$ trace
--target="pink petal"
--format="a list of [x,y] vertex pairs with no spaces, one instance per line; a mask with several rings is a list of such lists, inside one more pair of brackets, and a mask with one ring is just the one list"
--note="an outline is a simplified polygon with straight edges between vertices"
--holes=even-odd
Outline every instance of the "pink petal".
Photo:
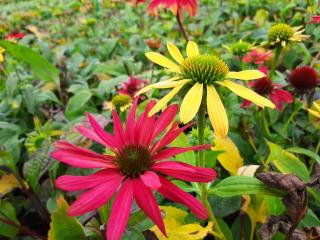
[[122,146],[125,145],[125,139],[124,132],[123,128],[122,123],[119,116],[115,110],[113,110],[112,114],[113,118],[114,130],[114,134],[115,138]]
[[81,194],[77,199],[70,207],[68,210],[68,214],[71,216],[79,216],[83,214],[99,208],[103,205],[108,201],[109,201],[118,188],[124,178],[124,176],[119,176],[111,179],[113,180],[107,181],[105,183],[98,186]]
[[157,188],[161,187],[161,183],[158,175],[155,173],[151,171],[148,171],[146,172],[140,176],[141,180],[143,181],[145,185],[153,189],[159,189]]
[[106,132],[105,131],[99,124],[95,119],[90,113],[86,113],[86,114],[91,125],[94,131],[101,140],[107,144],[107,146],[112,147],[110,148],[115,148],[119,149],[121,145],[117,142],[113,136]]
[[213,169],[193,166],[182,162],[170,161],[162,161],[164,162],[159,162],[155,163],[152,167],[152,169],[163,174],[186,181],[197,182],[210,182],[214,180],[216,178],[217,174]]
[[94,131],[84,126],[80,125],[75,127],[79,132],[81,134],[87,138],[99,143],[102,145],[109,147],[104,141],[102,141]]
[[283,106],[282,101],[277,94],[271,93],[269,95],[270,99],[275,105],[277,110],[280,111],[281,111]]
[[206,145],[194,146],[183,148],[177,147],[173,147],[167,148],[157,153],[153,158],[154,161],[158,161],[160,160],[167,159],[174,156],[188,151],[197,150],[201,150],[210,148],[212,146],[209,144]]
[[135,122],[135,118],[138,101],[138,98],[135,98],[133,105],[131,108],[131,110],[127,119],[126,127],[125,132],[126,141],[130,144],[134,142],[134,136]]
[[260,71],[263,72],[267,77],[268,75],[268,69],[264,66],[262,64],[259,68]]
[[154,127],[153,133],[152,140],[158,136],[162,131],[166,129],[169,124],[173,121],[179,109],[177,104],[173,104],[175,105],[171,105],[164,110],[160,115],[155,124],[155,129]]
[[129,218],[131,207],[133,201],[134,195],[134,186],[131,179],[127,179],[121,187],[113,203],[111,213],[108,221],[106,237],[109,240],[120,240],[121,237]]
[[138,178],[133,180],[134,192],[135,199],[137,204],[145,213],[158,227],[165,236],[166,234],[165,227],[163,221],[160,210],[156,201],[156,199],[153,194],[151,190],[147,187],[146,187],[144,183],[141,179]]
[[292,103],[293,101],[293,97],[291,93],[281,89],[276,89],[275,88],[274,93],[280,97],[278,98],[281,98],[284,102],[288,103]]
[[121,177],[120,173],[116,170],[112,169],[105,169],[88,176],[78,176],[64,175],[56,179],[55,183],[57,187],[65,191],[77,191],[84,190],[96,187],[96,186],[101,184],[102,185],[107,182],[115,179]]
[[200,201],[198,200],[190,194],[187,193],[177,187],[165,178],[166,177],[159,176],[162,184],[162,186],[156,190],[166,198],[172,201],[182,204],[186,206],[199,218],[203,220],[207,219],[208,215],[207,211]]

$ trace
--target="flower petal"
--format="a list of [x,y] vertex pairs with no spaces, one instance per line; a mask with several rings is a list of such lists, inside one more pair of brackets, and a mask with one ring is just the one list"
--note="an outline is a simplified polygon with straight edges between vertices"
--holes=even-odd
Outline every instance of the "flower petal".
[[161,161],[163,162],[158,162],[153,165],[152,169],[160,173],[179,179],[186,181],[195,182],[210,182],[214,180],[216,178],[217,174],[213,169],[193,166],[182,162],[172,161]]
[[136,111],[138,103],[138,98],[135,98],[134,102],[132,106],[128,117],[127,120],[125,131],[125,135],[127,143],[129,143],[129,144],[134,142],[135,128],[135,119]]
[[199,51],[198,46],[195,42],[191,41],[190,40],[187,44],[186,50],[188,58],[189,57],[197,56],[199,55]]
[[107,181],[103,184],[101,184],[92,189],[85,192],[80,195],[75,202],[74,201],[68,210],[68,215],[73,216],[79,216],[83,214],[99,208],[103,205],[109,200],[111,199],[111,198],[118,188],[124,177],[125,176],[118,176],[109,181]]
[[222,137],[223,137],[227,136],[228,132],[228,119],[226,111],[220,98],[216,90],[213,85],[208,85],[207,88],[207,108],[210,121],[216,135]]
[[168,94],[158,101],[158,102],[151,110],[148,115],[149,117],[153,115],[163,108],[181,89],[185,84],[181,84],[173,88]]
[[160,210],[157,203],[156,199],[153,194],[151,190],[147,187],[141,179],[138,178],[133,180],[134,192],[134,196],[137,204],[149,218],[153,219],[152,220],[158,227],[165,236],[166,234],[165,227],[163,221]]
[[143,181],[145,185],[153,189],[159,189],[157,188],[161,187],[161,183],[159,178],[157,174],[151,171],[146,171],[145,173],[140,176],[141,180]]
[[202,100],[203,90],[203,84],[199,83],[197,83],[191,88],[183,99],[181,106],[179,116],[180,114],[180,119],[182,123],[187,123],[192,120],[197,113],[199,109]]
[[125,143],[125,139],[124,132],[123,128],[122,123],[118,114],[114,109],[112,112],[112,113],[114,129],[114,136],[117,141],[123,146]]
[[246,99],[263,108],[264,107],[276,108],[275,107],[275,106],[271,101],[266,98],[261,96],[253,91],[243,86],[232,82],[228,80],[224,80],[226,81],[220,82],[220,84],[228,88],[233,92],[238,95]]
[[186,206],[199,218],[203,220],[207,219],[208,215],[207,211],[200,201],[198,200],[190,194],[188,194],[166,179],[165,177],[159,176],[162,185],[157,191],[166,198],[172,201],[182,204]]
[[57,187],[65,191],[78,191],[92,188],[96,187],[96,186],[113,180],[122,176],[120,174],[117,170],[113,169],[104,169],[88,176],[80,176],[64,175],[56,179],[55,183]]
[[125,229],[126,225],[128,221],[134,196],[134,186],[131,180],[129,179],[124,182],[124,183],[121,187],[113,203],[111,213],[108,222],[106,235],[106,239],[115,240],[120,240],[122,234]]
[[[173,84],[173,82],[176,80],[180,79],[180,77],[174,77],[167,80],[163,81],[162,81],[152,84],[149,85],[145,87],[138,91],[135,95],[136,96],[140,95],[155,88],[170,88],[176,85]],[[165,87],[168,83],[172,83],[171,87],[169,84],[169,87]]]
[[153,62],[159,65],[169,69],[175,72],[180,72],[180,68],[177,64],[170,60],[166,57],[156,52],[149,52],[145,54],[148,59]]
[[163,150],[157,153],[153,158],[154,161],[158,161],[160,160],[167,159],[176,155],[189,151],[201,150],[210,148],[211,146],[210,144],[206,144],[206,145],[193,146],[184,148],[178,147],[170,147]]
[[84,126],[80,125],[79,125],[75,127],[79,133],[86,137],[87,138],[92,140],[96,142],[101,144],[102,145],[106,146],[106,144],[103,140],[102,141],[99,137],[94,131]]
[[168,50],[170,54],[175,60],[176,61],[179,63],[182,63],[180,62],[184,61],[184,57],[182,55],[180,51],[173,43],[169,42],[168,41],[167,46]]
[[235,72],[229,72],[226,77],[227,78],[238,79],[242,80],[246,80],[261,79],[259,78],[265,77],[265,75],[262,71],[256,70],[243,70],[245,71]]

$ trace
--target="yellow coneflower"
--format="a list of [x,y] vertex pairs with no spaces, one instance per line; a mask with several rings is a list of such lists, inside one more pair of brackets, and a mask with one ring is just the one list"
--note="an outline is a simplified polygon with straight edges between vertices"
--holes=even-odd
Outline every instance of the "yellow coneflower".
[[283,48],[284,47],[290,42],[301,42],[307,40],[309,37],[309,35],[304,35],[303,32],[305,31],[302,26],[292,27],[284,23],[277,23],[270,28],[268,32],[268,43],[270,47],[274,47],[280,44]]
[[5,51],[5,49],[0,46],[0,63],[4,61],[4,57],[3,54]]
[[200,54],[196,42],[189,41],[186,48],[187,58],[183,57],[179,49],[172,43],[167,44],[168,51],[172,57],[178,64],[158,53],[154,52],[150,52],[146,53],[146,57],[151,61],[163,67],[176,74],[176,76],[167,80],[152,84],[140,90],[137,95],[155,88],[173,88],[169,93],[160,100],[149,112],[149,116],[153,115],[165,106],[180,90],[184,88],[188,89],[187,93],[184,97],[180,109],[180,118],[181,122],[186,123],[192,120],[198,112],[201,103],[206,97],[208,115],[211,123],[216,135],[224,138],[228,132],[228,120],[225,108],[215,87],[226,87],[238,95],[256,104],[261,107],[266,107],[275,108],[274,104],[270,101],[251,90],[239,84],[230,81],[230,79],[249,80],[258,79],[266,76],[258,70],[248,70],[237,72],[230,71],[227,65],[219,58],[213,55],[205,54]]
[[118,111],[123,112],[130,108],[131,106],[132,105],[130,96],[125,94],[117,94],[119,95],[115,95],[110,102],[106,102],[104,105],[104,110],[110,110],[115,109]]

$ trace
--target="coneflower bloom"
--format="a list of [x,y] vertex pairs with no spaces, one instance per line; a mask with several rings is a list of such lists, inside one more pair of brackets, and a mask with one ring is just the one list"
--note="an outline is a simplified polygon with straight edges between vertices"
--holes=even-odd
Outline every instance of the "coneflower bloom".
[[315,15],[317,16],[312,16],[312,20],[308,23],[312,24],[316,24],[320,23],[320,15]]
[[309,66],[302,66],[292,70],[289,76],[289,81],[294,88],[298,91],[300,92],[304,92],[316,88],[320,83],[320,78],[319,80],[318,74],[315,69]]
[[128,81],[123,83],[121,88],[118,91],[119,93],[124,94],[129,96],[133,99],[135,94],[147,84],[147,81],[139,78],[132,75],[131,75]]
[[303,33],[304,31],[303,26],[293,27],[290,26],[284,23],[277,23],[270,28],[268,32],[268,43],[271,47],[280,46],[285,47],[288,43],[293,42],[301,42],[307,40],[309,37],[309,35],[304,35]]
[[196,42],[189,41],[186,48],[187,58],[184,58],[177,47],[171,43],[167,44],[168,50],[172,57],[178,64],[158,53],[154,52],[146,53],[146,57],[151,61],[159,65],[164,67],[175,74],[176,76],[167,80],[152,84],[140,90],[137,94],[141,94],[154,88],[174,88],[154,106],[148,114],[151,116],[160,110],[179,92],[184,88],[188,90],[187,94],[184,97],[180,109],[180,120],[184,123],[190,122],[196,115],[200,107],[201,102],[206,98],[207,107],[209,118],[216,135],[224,138],[228,132],[228,121],[227,114],[216,88],[225,87],[229,89],[238,95],[256,104],[261,107],[266,107],[275,108],[274,104],[269,100],[259,95],[253,91],[239,84],[230,81],[230,79],[249,80],[258,79],[266,76],[261,71],[255,70],[249,70],[237,72],[230,72],[228,66],[219,58],[213,55],[205,54],[200,54]]
[[[123,127],[117,112],[113,110],[114,135],[109,134],[99,125],[91,114],[86,113],[92,127],[78,126],[77,130],[86,137],[101,144],[112,151],[113,155],[101,154],[74,145],[62,140],[54,144],[56,150],[52,152],[52,157],[62,162],[75,167],[101,170],[89,176],[75,176],[65,175],[58,178],[55,184],[61,189],[67,191],[84,191],[70,207],[67,212],[71,216],[78,216],[99,208],[115,196],[107,226],[106,238],[112,240],[120,239],[130,215],[131,206],[134,200],[144,213],[157,225],[165,236],[166,233],[162,217],[154,195],[152,191],[155,190],[169,200],[185,205],[198,217],[203,220],[207,218],[207,210],[196,198],[180,189],[165,177],[168,176],[186,181],[197,182],[210,182],[215,179],[216,173],[213,169],[197,167],[181,162],[169,160],[173,156],[187,151],[207,149],[211,145],[203,145],[184,148],[167,146],[190,125],[179,128],[177,122],[173,122],[169,130],[164,132],[172,122],[178,110],[177,105],[170,105],[157,119],[156,116],[148,117],[149,110],[155,105],[155,101],[150,102],[143,113],[135,120],[138,98],[134,103],[128,116],[125,127]],[[159,139],[159,134],[164,133]]]
[[[262,78],[248,83],[248,86],[253,87],[254,91],[261,95],[268,95],[271,100],[275,105],[277,110],[282,110],[283,104],[284,103],[292,103],[293,101],[293,97],[291,93],[281,89],[283,86],[280,84],[273,84],[272,80],[268,77],[268,71],[266,67],[262,66],[258,69],[266,74],[266,76]],[[242,108],[247,107],[251,105],[251,102],[247,100],[244,100],[241,106]]]
[[151,0],[150,4],[147,10],[155,15],[159,14],[158,13],[158,9],[162,4],[162,6],[164,9],[169,8],[176,16],[179,11],[181,13],[184,8],[187,12],[188,12],[190,16],[195,16],[197,12],[198,7],[197,0]]
[[263,65],[266,60],[268,60],[268,59],[272,53],[271,51],[262,52],[257,50],[258,49],[255,49],[245,55],[242,59],[243,62],[247,63],[251,63],[259,65]]

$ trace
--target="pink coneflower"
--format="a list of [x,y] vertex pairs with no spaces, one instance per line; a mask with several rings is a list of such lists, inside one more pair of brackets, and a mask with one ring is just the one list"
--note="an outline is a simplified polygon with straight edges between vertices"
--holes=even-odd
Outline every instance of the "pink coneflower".
[[253,63],[258,65],[262,65],[270,56],[272,52],[270,51],[264,52],[260,52],[256,50],[252,50],[252,51],[245,55],[242,60],[246,63]]
[[312,16],[312,20],[308,22],[311,24],[316,24],[320,23],[320,16],[318,15],[314,16]]
[[197,12],[198,7],[197,0],[152,0],[148,8],[148,11],[156,15],[157,15],[158,11],[156,10],[161,6],[161,4],[164,9],[169,8],[176,16],[178,12],[182,13],[182,9],[184,9],[188,12],[190,16],[195,16]]
[[131,75],[128,81],[123,83],[122,87],[117,91],[122,94],[128,95],[133,99],[136,93],[145,86],[148,82],[145,80],[139,78],[132,75]]
[[294,88],[300,92],[311,90],[315,88],[319,85],[320,81],[317,73],[315,69],[311,67],[307,66],[304,66],[293,69],[289,77],[289,80],[291,84]]
[[7,34],[5,37],[5,39],[10,40],[17,40],[21,39],[25,37],[25,34],[20,32],[14,32]]
[[[249,82],[248,85],[254,89],[254,91],[261,95],[269,95],[270,100],[275,104],[278,111],[282,110],[283,104],[284,103],[292,103],[293,99],[293,97],[290,92],[285,91],[279,88],[283,88],[281,84],[274,84],[268,76],[268,71],[266,67],[262,66],[258,69],[264,73],[265,73],[266,77],[253,81]],[[243,108],[247,107],[251,105],[251,102],[247,100],[244,100],[241,106]]]
[[167,146],[190,125],[179,128],[177,122],[173,123],[168,131],[159,138],[160,133],[164,132],[174,119],[178,109],[178,105],[171,105],[156,118],[156,116],[148,117],[149,110],[155,105],[155,101],[151,101],[147,106],[145,111],[135,120],[138,99],[135,100],[127,119],[126,127],[123,127],[117,112],[113,110],[114,136],[108,133],[99,125],[91,114],[86,113],[92,128],[78,125],[77,130],[86,137],[99,143],[112,151],[113,155],[101,154],[71,144],[65,141],[60,141],[53,144],[57,149],[52,153],[52,157],[62,162],[80,168],[101,169],[94,174],[87,176],[75,176],[65,175],[58,178],[55,184],[61,189],[67,191],[84,191],[67,211],[70,216],[78,216],[99,208],[115,196],[107,226],[106,237],[110,240],[116,240],[120,239],[129,218],[131,207],[134,199],[141,210],[157,225],[164,235],[167,235],[158,205],[152,191],[157,191],[169,200],[185,205],[198,217],[203,220],[207,218],[207,210],[196,198],[180,189],[165,177],[168,176],[186,181],[197,182],[209,182],[215,179],[216,173],[213,169],[197,167],[181,162],[169,160],[173,156],[187,151],[207,149],[211,145],[203,145],[183,148]]

